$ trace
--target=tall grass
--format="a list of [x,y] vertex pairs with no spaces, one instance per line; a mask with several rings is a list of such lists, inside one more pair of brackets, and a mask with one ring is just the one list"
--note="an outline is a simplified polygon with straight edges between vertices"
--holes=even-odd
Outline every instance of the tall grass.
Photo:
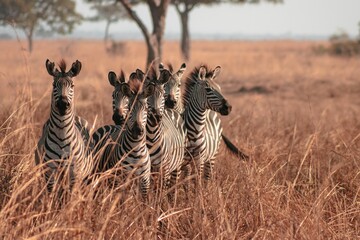
[[[234,143],[246,151],[252,158],[246,163],[231,155],[222,147],[216,163],[214,179],[200,189],[195,190],[190,179],[189,188],[185,193],[181,182],[177,187],[177,199],[175,204],[167,201],[166,197],[155,189],[150,192],[148,204],[141,202],[137,194],[130,190],[123,191],[106,187],[107,180],[111,175],[103,174],[98,185],[83,187],[75,186],[70,200],[60,207],[56,207],[56,195],[47,193],[40,166],[34,164],[34,150],[50,108],[50,95],[51,78],[47,75],[44,64],[46,59],[57,60],[63,57],[69,62],[79,59],[83,64],[83,69],[75,81],[77,114],[92,122],[97,117],[97,126],[111,122],[111,88],[106,79],[108,70],[119,71],[121,66],[127,73],[143,65],[144,55],[139,53],[145,49],[141,42],[127,43],[126,55],[120,56],[107,55],[101,42],[63,41],[36,42],[32,56],[23,53],[17,42],[1,41],[0,50],[10,49],[11,54],[0,55],[0,79],[3,86],[0,90],[2,96],[0,122],[0,236],[5,239],[141,239],[158,237],[162,239],[353,239],[360,237],[360,182],[359,141],[360,131],[359,116],[360,70],[358,62],[352,59],[342,59],[312,55],[311,42],[194,42],[193,60],[187,64],[191,68],[204,61],[211,66],[221,65],[223,70],[218,81],[234,108],[231,116],[223,118],[224,132]],[[179,54],[169,50],[176,48],[175,42],[165,44],[165,59],[180,67]],[[268,90],[266,94],[238,91],[244,86],[248,88],[260,86]],[[129,179],[122,184],[134,185],[133,180]]]

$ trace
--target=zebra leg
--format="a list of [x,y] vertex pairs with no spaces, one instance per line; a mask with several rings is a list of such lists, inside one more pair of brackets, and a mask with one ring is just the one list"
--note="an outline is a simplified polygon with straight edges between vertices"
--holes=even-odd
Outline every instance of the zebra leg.
[[171,172],[170,180],[168,185],[168,189],[172,188],[168,194],[168,198],[169,202],[174,203],[176,203],[176,184],[178,180],[180,169],[177,169]]
[[148,173],[149,174],[144,173],[140,178],[140,183],[139,185],[142,198],[145,202],[148,200],[148,193],[150,186],[150,174]]
[[204,163],[204,176],[205,180],[210,180],[212,178],[213,174],[214,165],[215,161],[215,157],[212,158]]

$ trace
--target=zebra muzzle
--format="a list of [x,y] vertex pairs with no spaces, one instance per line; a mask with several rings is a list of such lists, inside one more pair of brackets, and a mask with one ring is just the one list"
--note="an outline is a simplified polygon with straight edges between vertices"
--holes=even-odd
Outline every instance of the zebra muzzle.
[[132,129],[132,131],[131,131],[134,138],[138,138],[139,136],[143,135],[144,131],[138,124],[135,124]]
[[225,100],[223,102],[223,106],[221,107],[219,111],[221,115],[225,115],[223,116],[230,114],[231,110],[232,110],[232,106]]
[[122,125],[125,121],[125,120],[122,114],[121,115],[118,111],[114,111],[112,118],[112,119],[116,125]]
[[64,115],[66,112],[66,110],[70,108],[70,102],[67,100],[68,99],[63,97],[56,102],[56,106],[58,109],[60,114]]
[[177,101],[169,95],[166,99],[165,102],[166,107],[172,109],[174,108],[177,103]]

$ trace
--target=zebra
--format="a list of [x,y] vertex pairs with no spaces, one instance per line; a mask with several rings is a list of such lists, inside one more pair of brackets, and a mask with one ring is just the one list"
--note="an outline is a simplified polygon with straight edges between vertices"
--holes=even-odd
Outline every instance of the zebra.
[[[170,109],[174,109],[181,113],[184,111],[182,104],[181,97],[181,80],[185,70],[186,70],[186,65],[187,64],[183,63],[178,71],[174,73],[173,67],[170,63],[168,66],[169,70],[172,74],[171,78],[165,85],[165,108]],[[230,151],[241,159],[247,160],[249,157],[241,151],[222,133],[221,135],[224,142],[226,146]],[[206,122],[212,121],[216,122],[220,121],[219,116],[214,112],[210,112],[208,118],[207,116]],[[217,124],[208,124],[207,122],[205,131],[210,132],[214,131],[208,128],[213,126]],[[161,65],[161,70],[165,66]]]
[[[183,112],[183,108],[181,98],[181,80],[184,73],[186,69],[186,65],[187,64],[183,63],[180,68],[179,70],[174,73],[173,66],[170,64],[168,65],[171,76],[169,80],[164,86],[165,92],[164,96],[165,100],[165,107],[168,109],[173,109],[181,113]],[[160,70],[164,69],[164,67],[161,63],[159,67]]]
[[160,78],[157,77],[156,70],[152,68],[144,84],[147,85],[155,85],[155,93],[147,99],[149,108],[146,129],[146,140],[150,155],[152,172],[160,172],[166,188],[175,185],[181,167],[183,163],[185,144],[184,146],[186,133],[183,120],[179,112],[169,109],[165,110],[164,95],[164,86],[168,81],[170,77],[170,72],[164,69],[160,69]]
[[125,76],[124,71],[121,70],[119,78],[117,78],[116,74],[112,71],[109,72],[108,77],[109,82],[114,88],[112,95],[112,98],[113,114],[112,118],[115,124],[116,125],[120,125],[121,127],[124,123],[129,109],[128,108],[128,97],[121,92],[122,85],[125,83]]
[[118,125],[106,126],[106,128],[100,128],[95,132],[111,132],[110,139],[105,139],[107,142],[98,154],[99,149],[95,149],[93,153],[97,160],[96,172],[102,172],[119,166],[119,164],[123,167],[124,171],[129,173],[134,171],[135,175],[140,177],[140,184],[139,184],[141,195],[145,200],[147,197],[148,191],[150,184],[150,173],[151,169],[150,156],[146,144],[146,136],[145,129],[147,118],[147,112],[148,108],[147,103],[147,98],[153,94],[155,90],[154,85],[143,86],[142,78],[137,71],[130,75],[128,83],[124,81],[120,89],[121,93],[127,97],[128,99],[129,112],[123,127]]
[[199,175],[207,180],[212,177],[214,162],[220,146],[221,139],[223,139],[229,149],[234,153],[239,154],[240,157],[245,159],[248,157],[235,147],[222,133],[221,121],[217,113],[224,115],[228,115],[231,111],[232,107],[223,96],[219,85],[214,81],[221,71],[221,67],[217,66],[214,70],[210,70],[207,66],[200,66],[191,72],[185,83],[184,95],[182,99],[183,103],[183,116],[187,133],[187,141],[186,145],[187,151],[185,154],[185,163],[183,167],[185,172],[191,160],[195,160],[199,165]]
[[46,168],[45,173],[45,177],[48,191],[52,191],[59,173],[68,168],[70,179],[70,190],[74,184],[75,177],[84,180],[90,175],[93,167],[89,149],[89,130],[87,121],[75,115],[74,92],[74,85],[73,78],[79,74],[82,66],[81,62],[77,60],[72,65],[70,70],[66,73],[66,63],[62,59],[59,64],[60,71],[56,68],[54,63],[47,59],[45,64],[48,72],[53,78],[53,87],[51,99],[51,108],[50,117],[44,125],[42,134],[35,150],[35,164],[44,163]]
[[[125,78],[125,74],[123,70],[120,70],[119,78],[112,70],[108,74],[108,80],[110,85],[114,87],[112,94],[112,104],[113,114],[112,119],[117,126],[123,127],[127,114],[129,110],[128,106],[129,102],[128,98],[121,90],[124,85],[126,85]],[[107,140],[111,138],[111,135],[122,129],[111,125],[105,125],[98,129],[92,134],[92,138],[93,152],[98,153],[103,147],[106,144]]]

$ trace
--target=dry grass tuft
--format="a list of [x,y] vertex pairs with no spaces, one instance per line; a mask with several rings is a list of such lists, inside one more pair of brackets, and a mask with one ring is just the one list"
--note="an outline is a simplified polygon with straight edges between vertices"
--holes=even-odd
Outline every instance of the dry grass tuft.
[[[47,193],[40,166],[35,166],[33,153],[43,125],[49,114],[51,77],[47,75],[44,62],[47,58],[57,61],[62,58],[69,62],[79,59],[83,64],[83,69],[75,81],[77,113],[92,123],[97,118],[96,126],[111,123],[111,88],[107,80],[107,73],[111,70],[118,72],[122,67],[128,74],[137,68],[143,68],[145,58],[143,42],[126,43],[126,55],[108,55],[101,42],[91,41],[64,41],[35,41],[34,51],[31,56],[23,52],[20,43],[12,41],[0,41],[0,78],[1,82],[0,149],[0,237],[6,239],[145,239],[157,237],[168,239],[355,239],[360,236],[360,173],[359,150],[360,130],[359,117],[360,69],[357,59],[343,59],[314,55],[311,48],[318,43],[304,42],[195,42],[193,46],[193,59],[188,64],[188,72],[195,66],[205,62],[210,66],[221,65],[223,69],[218,81],[233,107],[230,117],[223,117],[224,133],[252,157],[248,162],[241,162],[222,148],[217,160],[214,180],[201,189],[194,190],[191,179],[186,193],[181,182],[178,186],[176,204],[169,203],[163,195],[155,190],[150,193],[149,203],[143,204],[127,185],[135,185],[131,179],[122,182],[115,190],[105,187],[111,175],[107,173],[102,175],[97,185],[92,184],[86,187],[75,186],[70,200],[57,208],[57,195]],[[180,55],[172,50],[178,47],[174,41],[164,45],[164,61],[180,66]],[[260,86],[268,92],[243,91]]]

